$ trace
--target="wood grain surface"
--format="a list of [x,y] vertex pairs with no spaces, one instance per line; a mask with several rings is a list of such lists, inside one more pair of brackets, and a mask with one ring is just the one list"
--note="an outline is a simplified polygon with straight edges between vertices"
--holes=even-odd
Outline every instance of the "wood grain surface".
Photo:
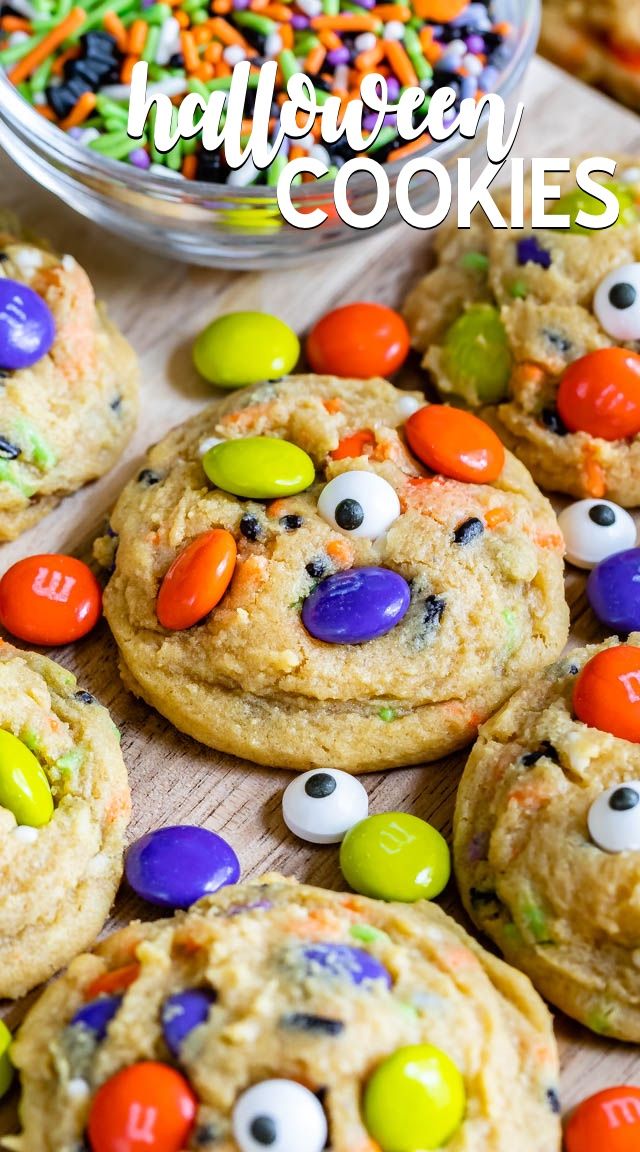
[[[430,237],[403,225],[332,252],[328,263],[316,261],[294,270],[234,274],[187,267],[128,247],[59,203],[0,155],[0,205],[18,210],[25,223],[49,237],[58,250],[72,252],[88,270],[98,293],[135,347],[141,360],[143,381],[141,414],[137,434],[120,463],[107,477],[69,498],[40,525],[0,551],[0,572],[22,556],[41,551],[82,551],[88,547],[124,482],[134,473],[145,447],[202,406],[212,394],[191,367],[190,346],[197,331],[218,313],[241,308],[263,309],[278,314],[301,334],[328,308],[361,297],[397,305],[410,281],[428,264]],[[149,708],[133,699],[120,685],[113,642],[104,623],[88,639],[52,655],[75,672],[81,684],[109,707],[120,729],[135,801],[130,840],[161,824],[195,822],[227,836],[240,856],[244,877],[274,869],[329,888],[341,888],[337,849],[308,846],[287,833],[280,815],[280,796],[290,777],[286,771],[267,770],[212,752],[182,735]],[[524,96],[526,111],[515,152],[523,157],[640,152],[640,119],[570,79],[550,65],[536,59],[529,73]],[[565,1109],[595,1090],[618,1083],[640,1082],[639,1048],[601,1040],[559,1014],[556,1021],[563,1061],[562,1094]],[[454,797],[465,756],[456,756],[435,765],[365,776],[373,812],[394,809],[410,811],[430,821],[449,837]],[[573,570],[567,577],[567,594],[572,607],[572,643],[584,643],[602,635],[585,602],[584,579]],[[123,888],[109,927],[154,913]],[[16,1127],[14,1097],[0,1110],[0,1134]],[[5,1006],[7,1023],[15,1027],[29,1002]],[[452,883],[442,902],[463,920]],[[415,366],[404,375],[415,386]]]

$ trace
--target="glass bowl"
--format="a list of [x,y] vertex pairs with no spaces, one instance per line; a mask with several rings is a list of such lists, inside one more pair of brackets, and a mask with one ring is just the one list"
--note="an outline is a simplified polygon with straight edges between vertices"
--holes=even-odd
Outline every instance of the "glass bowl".
[[[292,190],[292,204],[309,211],[317,207],[332,211],[322,226],[303,231],[282,220],[273,187],[235,187],[143,172],[132,165],[100,156],[45,120],[27,103],[0,69],[0,145],[26,173],[73,208],[106,229],[136,244],[176,259],[207,266],[240,269],[259,269],[303,262],[311,256],[370,235],[371,229],[353,229],[336,216],[331,181],[307,183]],[[502,73],[496,92],[502,96],[509,112],[515,108],[524,75],[533,55],[539,34],[540,0],[502,0],[501,15],[513,25],[513,55]],[[426,145],[424,151],[447,167],[455,193],[457,159],[468,155],[477,171],[487,162],[481,131],[474,140],[465,140],[457,134],[442,143]],[[359,173],[349,181],[349,202],[355,213],[365,214],[373,206],[375,189],[371,176]],[[436,180],[417,177],[411,182],[411,203],[414,210],[425,212],[436,203]],[[386,228],[401,220],[395,202],[395,184],[404,160],[385,164],[390,186],[389,210],[376,228]]]

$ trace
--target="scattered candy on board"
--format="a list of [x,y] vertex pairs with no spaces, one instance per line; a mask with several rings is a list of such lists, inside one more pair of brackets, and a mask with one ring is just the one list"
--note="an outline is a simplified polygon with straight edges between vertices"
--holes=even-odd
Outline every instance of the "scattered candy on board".
[[277,1152],[322,1152],[327,1142],[328,1130],[325,1112],[318,1098],[301,1083],[285,1079],[273,1079],[256,1083],[240,1095],[235,1105],[232,1119],[233,1135],[240,1152],[263,1152],[267,1146]]
[[203,466],[206,474],[212,483],[222,490],[243,498],[264,499],[290,496],[305,490],[315,481],[315,470],[312,459],[303,450],[293,443],[275,437],[254,436],[235,440],[227,440],[210,448],[203,457]]
[[374,540],[384,535],[401,513],[400,501],[394,488],[381,476],[373,472],[360,470],[345,472],[331,480],[323,489],[318,500],[318,512],[328,523],[349,535]]
[[12,1035],[4,1021],[0,1020],[0,1099],[6,1094],[11,1086],[14,1075],[14,1071],[10,1057],[10,1048],[12,1041]]
[[264,381],[275,380],[291,372],[298,360],[300,349],[298,338],[291,328],[278,318],[267,313],[246,311],[230,313],[219,317],[202,330],[195,342],[193,349],[194,363],[199,373],[210,382],[220,387],[232,389]]
[[617,268],[607,274],[599,284],[594,297],[593,307],[595,315],[605,332],[614,339],[625,342],[631,342],[640,339],[640,263],[632,263]]
[[619,645],[599,652],[584,665],[576,680],[573,695],[573,708],[578,719],[590,726],[628,741],[640,744],[640,649],[631,645]]
[[131,845],[126,854],[125,872],[129,885],[140,897],[157,906],[172,909],[186,909],[200,899],[238,881],[240,874],[239,861],[231,846],[221,837],[205,828],[189,825],[163,827],[148,833]]
[[153,1061],[146,1061],[124,1068],[101,1085],[92,1101],[88,1123],[88,1134],[92,1152],[181,1152],[187,1145],[197,1112],[197,1100],[187,1080],[176,1070],[165,1064]]
[[640,1086],[617,1086],[602,1091],[582,1102],[574,1112],[566,1128],[565,1139],[566,1152],[637,1152],[640,1147]]
[[436,829],[416,816],[401,812],[388,812],[367,817],[351,828],[344,837],[340,851],[340,866],[346,882],[359,894],[389,901],[413,902],[420,899],[432,899],[443,891],[449,881],[451,865],[449,848],[446,841]]
[[237,552],[235,538],[225,529],[214,529],[198,536],[180,552],[169,568],[161,583],[156,605],[157,618],[163,627],[176,630],[189,628],[209,614],[222,598],[230,583],[235,570]]
[[350,828],[368,815],[368,796],[366,790],[356,777],[343,771],[333,769],[320,771],[310,771],[294,778],[284,792],[282,801],[283,819],[288,828],[297,836],[309,842],[319,844],[339,843]]
[[26,285],[0,276],[0,370],[14,371],[29,368],[48,353],[55,339],[55,323],[52,313],[45,301]]
[[405,424],[405,432],[410,449],[419,460],[433,471],[447,477],[467,483],[490,484],[496,480],[504,466],[505,454],[502,443],[489,426],[471,412],[443,405],[426,405],[411,415]]
[[401,1048],[381,1063],[370,1078],[365,1089],[363,1107],[367,1130],[380,1147],[381,1152],[414,1152],[418,1149],[428,1152],[443,1148],[459,1129],[463,1121],[466,1107],[466,1095],[463,1079],[457,1067],[446,1053],[428,1043]]
[[558,521],[565,542],[567,559],[577,567],[589,569],[611,556],[633,547],[636,543],[637,531],[633,518],[626,510],[608,500],[585,499],[571,504],[559,512]]
[[19,826],[38,828],[48,824],[53,816],[54,806],[50,785],[44,770],[35,756],[22,741],[10,732],[0,729],[0,806],[12,812]]
[[[612,441],[634,436],[640,431],[640,355],[627,349],[614,347],[596,350],[572,362],[565,370],[560,381],[557,397],[557,411],[564,425],[570,432],[585,432],[594,437]],[[615,389],[610,385],[615,380]]]
[[404,320],[397,312],[381,304],[365,302],[345,305],[326,314],[313,326],[307,339],[305,351],[310,365],[315,373],[354,378],[388,377],[399,369],[408,355],[410,343],[409,331]]
[[74,557],[58,554],[41,554],[27,557],[13,564],[0,579],[0,622],[10,633],[26,642],[44,646],[64,645],[83,637],[94,627],[100,618],[102,606],[102,593],[98,581],[87,565]]
[[587,584],[587,597],[595,615],[611,632],[623,634],[640,629],[640,548],[632,548],[611,556],[595,567],[589,577]]
[[305,600],[302,609],[302,623],[311,636],[318,640],[334,644],[360,644],[385,635],[401,621],[409,607],[411,595],[407,581],[395,571],[375,566],[340,571],[321,581]]
[[617,853],[627,851],[640,851],[640,781],[632,780],[605,790],[592,804],[588,816],[588,826],[592,840],[603,850],[610,853]]

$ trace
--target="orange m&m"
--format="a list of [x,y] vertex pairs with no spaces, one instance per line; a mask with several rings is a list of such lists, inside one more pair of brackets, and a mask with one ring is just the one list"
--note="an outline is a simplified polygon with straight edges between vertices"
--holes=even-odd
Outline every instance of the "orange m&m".
[[599,652],[585,664],[576,681],[573,696],[573,709],[578,719],[590,726],[632,742],[640,742],[640,648],[630,645],[620,645]]
[[94,1097],[89,1115],[88,1134],[92,1152],[179,1152],[186,1147],[197,1110],[197,1100],[189,1084],[181,1074],[167,1065],[149,1060],[123,1069],[104,1083]]
[[575,1111],[566,1129],[565,1140],[566,1152],[637,1152],[640,1147],[640,1086],[620,1086],[603,1091],[584,1101]]
[[561,379],[557,399],[557,411],[569,432],[582,432],[610,441],[627,438],[640,433],[640,355],[621,347],[611,347],[592,352],[575,361],[567,367]]
[[0,580],[0,621],[8,631],[26,642],[45,646],[66,644],[82,637],[94,627],[100,617],[102,604],[102,593],[97,579],[85,563],[71,556],[56,554],[43,554],[27,557],[11,566]]
[[505,455],[503,445],[489,426],[470,412],[442,405],[429,405],[419,409],[405,422],[405,433],[412,453],[433,471],[450,478],[469,483],[491,483],[497,479],[504,465]]
[[306,356],[314,372],[344,377],[365,378],[390,375],[400,367],[408,355],[410,340],[408,328],[402,316],[390,308],[374,302],[363,302],[345,305],[328,313],[315,324],[306,341]]
[[189,628],[203,618],[219,603],[231,580],[235,569],[237,551],[234,537],[225,529],[214,529],[195,538],[174,560],[163,579],[157,598],[156,611],[160,624],[167,629],[178,630]]

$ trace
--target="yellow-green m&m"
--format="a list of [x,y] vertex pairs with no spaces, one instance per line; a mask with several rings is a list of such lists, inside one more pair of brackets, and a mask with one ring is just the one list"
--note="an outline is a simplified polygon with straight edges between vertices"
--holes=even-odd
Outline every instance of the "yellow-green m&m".
[[432,1045],[420,1044],[401,1048],[379,1065],[366,1085],[363,1104],[365,1124],[368,1132],[384,1152],[430,1152],[444,1147],[463,1123],[466,1106],[466,1094],[463,1080],[459,1070],[447,1054]]
[[425,821],[410,814],[399,812],[388,812],[367,817],[349,829],[342,843],[340,853],[340,866],[346,882],[359,894],[390,901],[413,902],[419,899],[432,899],[444,889],[450,877],[450,852],[446,842],[439,832]]
[[0,1020],[0,1098],[4,1096],[10,1088],[14,1075],[14,1071],[10,1056],[10,1048],[12,1041],[12,1035],[5,1023]]
[[4,730],[0,730],[0,805],[13,813],[18,824],[39,827],[48,824],[52,817],[54,809],[53,799],[47,776],[33,753],[14,735]]
[[218,317],[203,329],[194,343],[193,358],[196,369],[209,382],[220,387],[232,389],[264,381],[275,380],[291,372],[300,355],[300,344],[294,331],[276,316],[257,311],[238,311]]
[[278,438],[257,436],[234,440],[227,440],[214,446],[207,451],[202,461],[205,473],[213,484],[224,491],[243,498],[268,499],[293,495],[307,489],[315,480],[315,471],[313,461],[303,450],[293,443]]

